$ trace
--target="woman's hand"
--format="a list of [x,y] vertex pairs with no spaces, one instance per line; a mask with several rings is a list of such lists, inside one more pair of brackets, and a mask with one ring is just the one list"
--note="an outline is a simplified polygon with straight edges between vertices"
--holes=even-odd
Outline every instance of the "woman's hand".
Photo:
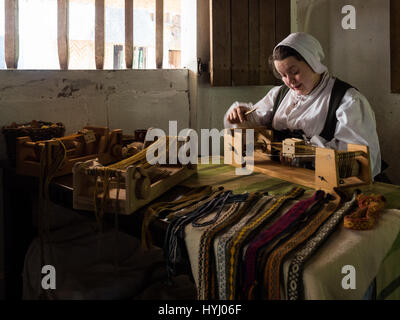
[[243,106],[238,106],[234,108],[233,108],[231,112],[228,114],[227,118],[228,122],[229,122],[232,124],[242,123],[247,120],[246,117],[245,113],[250,110],[248,109],[250,108]]

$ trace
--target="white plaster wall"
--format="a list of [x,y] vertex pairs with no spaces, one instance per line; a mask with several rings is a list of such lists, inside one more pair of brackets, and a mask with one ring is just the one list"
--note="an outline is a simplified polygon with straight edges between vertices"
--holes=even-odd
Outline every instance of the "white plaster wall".
[[200,83],[198,87],[198,124],[199,128],[215,128],[221,130],[223,127],[223,117],[228,108],[236,101],[243,102],[251,102],[254,104],[266,95],[271,86],[252,86],[230,87],[212,87],[207,83]]
[[[190,117],[189,104],[188,70],[129,70],[107,71],[100,70],[84,71],[44,71],[2,70],[0,74],[0,127],[14,123],[28,122],[34,119],[39,120],[65,123],[67,135],[77,131],[86,125],[107,126],[111,129],[121,128],[125,134],[133,134],[134,130],[152,127],[161,128],[167,133],[169,120],[178,120],[178,130],[189,127],[189,121]],[[1,134],[0,147],[0,158],[6,157],[4,138]]]
[[[390,93],[390,0],[297,0],[297,27],[299,31],[305,31],[311,33],[321,41],[327,57],[325,61],[331,73],[358,88],[368,99],[375,113],[383,160],[389,163],[388,175],[394,183],[400,184],[400,168],[399,164],[400,148],[398,141],[398,136],[400,132],[398,122],[400,118],[400,95]],[[344,30],[341,25],[341,21],[344,16],[341,12],[343,5],[353,5],[356,10],[356,30]]]

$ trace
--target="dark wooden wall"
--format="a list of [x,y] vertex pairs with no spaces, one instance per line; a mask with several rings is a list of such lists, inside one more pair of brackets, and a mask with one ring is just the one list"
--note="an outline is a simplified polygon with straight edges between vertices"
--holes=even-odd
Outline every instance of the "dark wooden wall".
[[215,86],[260,85],[276,84],[276,82],[268,63],[268,59],[275,45],[287,36],[290,32],[290,0],[210,0],[210,51],[211,60],[210,64],[211,78],[211,84]]

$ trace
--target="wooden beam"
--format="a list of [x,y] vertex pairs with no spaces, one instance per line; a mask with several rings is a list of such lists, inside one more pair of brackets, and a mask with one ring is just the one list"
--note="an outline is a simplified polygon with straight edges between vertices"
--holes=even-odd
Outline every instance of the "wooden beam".
[[231,53],[231,0],[210,0],[210,67],[211,75],[210,73],[211,85],[216,86],[231,86],[231,60],[232,62]]
[[104,25],[105,15],[105,0],[95,0],[95,57],[96,69],[103,69],[104,65],[104,56],[105,52],[104,48],[105,36],[105,29]]
[[8,69],[16,69],[18,65],[19,52],[18,48],[19,44],[18,21],[18,0],[5,0],[5,61]]
[[57,5],[57,9],[58,13],[57,22],[58,29],[57,30],[58,34],[57,38],[58,42],[58,55],[59,59],[60,69],[64,70],[68,70],[68,58],[69,60],[68,53],[68,10],[69,0],[58,0]]
[[163,37],[164,15],[164,0],[156,0],[156,66],[158,69],[162,68],[163,64]]
[[248,85],[249,69],[249,0],[236,0],[231,2],[231,6],[232,50],[232,85]]
[[260,18],[260,81],[259,85],[272,85],[276,83],[276,79],[273,74],[268,62],[269,56],[271,55],[275,45],[275,34],[276,30],[275,19],[275,0],[260,0],[260,12],[259,10]]
[[249,74],[248,85],[259,85],[260,79],[260,24],[260,0],[249,0]]
[[134,0],[125,0],[125,57],[126,67],[127,69],[131,69],[133,65],[133,52],[134,42],[133,23],[134,15],[133,17]]
[[391,93],[400,93],[400,2],[397,0],[391,0],[390,3],[390,51],[391,59],[390,63],[391,75]]

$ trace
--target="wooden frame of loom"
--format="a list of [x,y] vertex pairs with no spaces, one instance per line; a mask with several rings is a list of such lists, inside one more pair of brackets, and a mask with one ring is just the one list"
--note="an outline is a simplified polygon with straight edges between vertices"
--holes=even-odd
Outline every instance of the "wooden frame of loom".
[[[263,173],[269,176],[287,181],[315,189],[321,189],[329,192],[337,188],[345,188],[372,184],[369,150],[367,146],[352,144],[348,144],[348,148],[347,152],[358,152],[356,159],[359,166],[358,175],[345,178],[340,178],[339,171],[339,158],[346,152],[325,148],[315,148],[315,170],[288,166],[282,164],[271,159],[273,140],[273,132],[264,128],[254,128],[254,165],[249,164],[249,158],[244,156],[244,160],[250,170]],[[242,163],[235,161],[234,155],[242,152],[246,143],[245,138],[245,129],[239,129],[236,133],[239,137],[237,141],[241,141],[241,145],[235,148],[234,129],[226,130],[224,135],[225,143],[225,154],[232,153],[232,165],[236,167],[245,167]],[[295,151],[298,147],[296,139],[289,139],[293,142],[287,150]]]
[[[144,168],[150,166],[147,162],[146,165],[142,164],[129,165],[126,169],[113,169],[112,174],[108,199],[104,204],[103,211],[109,213],[115,213],[129,215],[160,196],[173,187],[191,176],[197,172],[197,165],[190,163],[186,165],[179,164],[167,165],[159,165],[160,169],[168,171],[170,175],[151,184],[149,177]],[[95,194],[96,182],[99,183],[97,176],[93,174],[93,170],[98,170],[99,166],[92,160],[84,162],[76,163],[73,168],[73,208],[78,210],[95,211],[95,205],[94,198]],[[105,194],[101,192],[97,194],[97,202],[100,203]]]
[[59,142],[60,140],[66,147],[66,158],[61,168],[56,172],[55,176],[60,176],[72,173],[72,169],[75,163],[90,160],[90,159],[99,158],[100,163],[105,164],[121,160],[122,156],[122,129],[118,129],[110,131],[108,127],[99,127],[87,126],[83,128],[82,133],[77,133],[72,135],[50,140],[32,142],[29,137],[18,137],[16,143],[16,170],[17,174],[40,177],[40,161],[41,151],[45,144],[51,146],[49,155],[47,161],[50,162],[54,153],[63,152]]

